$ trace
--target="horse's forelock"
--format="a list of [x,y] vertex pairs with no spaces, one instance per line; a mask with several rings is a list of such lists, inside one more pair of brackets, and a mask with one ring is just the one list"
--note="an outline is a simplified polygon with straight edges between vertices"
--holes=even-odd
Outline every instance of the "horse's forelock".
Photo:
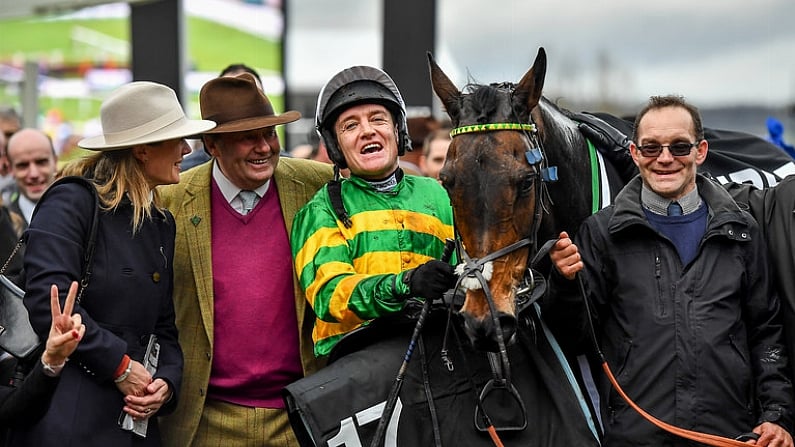
[[483,123],[488,123],[488,117],[492,116],[497,107],[499,98],[498,99],[497,90],[489,86],[482,86],[482,87],[474,91],[471,98],[472,100],[472,109],[481,111],[478,117],[478,122]]
[[[466,123],[478,123],[483,124],[488,123],[493,120],[497,122],[508,120],[528,121],[529,111],[521,110],[514,110],[510,101],[510,95],[516,85],[506,82],[501,83],[493,83],[488,85],[471,83],[466,85],[463,90],[464,94],[462,100],[468,103],[466,109],[469,113],[476,112],[477,116],[461,116],[460,121]],[[507,116],[498,116],[498,112],[502,112],[500,115],[507,113]],[[520,116],[513,116],[516,114]]]

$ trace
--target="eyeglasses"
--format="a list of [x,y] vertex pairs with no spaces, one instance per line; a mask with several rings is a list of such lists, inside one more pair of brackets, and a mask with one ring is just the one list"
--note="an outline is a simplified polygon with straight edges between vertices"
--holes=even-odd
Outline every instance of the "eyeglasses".
[[693,147],[697,146],[698,142],[691,143],[683,142],[678,142],[667,145],[655,144],[648,144],[637,146],[642,156],[647,157],[658,157],[662,152],[663,148],[667,147],[673,156],[684,156],[689,155]]

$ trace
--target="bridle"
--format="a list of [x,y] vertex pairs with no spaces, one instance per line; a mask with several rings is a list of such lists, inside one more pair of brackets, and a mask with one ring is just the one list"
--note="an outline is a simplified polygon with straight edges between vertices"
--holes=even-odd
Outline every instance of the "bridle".
[[[470,125],[454,128],[450,133],[452,138],[465,134],[512,130],[522,132],[526,138],[527,149],[524,154],[527,162],[532,170],[534,195],[536,202],[531,228],[525,236],[480,258],[472,258],[466,251],[456,230],[456,252],[461,263],[456,268],[459,278],[456,288],[463,286],[464,289],[483,289],[497,332],[500,355],[504,357],[505,347],[501,336],[502,330],[496,315],[493,296],[489,287],[490,272],[484,270],[487,264],[522,248],[529,246],[528,267],[521,291],[528,293],[534,282],[530,260],[537,251],[537,240],[543,214],[548,210],[547,205],[550,201],[545,183],[557,180],[557,168],[548,166],[536,123],[527,123],[498,123]],[[467,281],[471,278],[477,281]]]
[[[482,289],[487,302],[496,334],[498,353],[487,353],[494,378],[489,380],[478,397],[478,409],[487,426],[491,424],[482,403],[492,390],[506,390],[519,403],[522,413],[524,424],[518,426],[503,428],[509,430],[523,430],[527,423],[525,406],[511,380],[510,364],[501,324],[497,315],[495,302],[488,283],[491,278],[489,268],[492,262],[522,248],[529,247],[528,262],[525,275],[520,282],[520,286],[515,292],[517,319],[521,309],[529,306],[541,296],[546,287],[537,287],[536,279],[543,281],[543,276],[534,271],[530,260],[537,251],[538,234],[543,214],[547,209],[546,203],[550,202],[545,183],[557,180],[557,167],[549,167],[546,160],[536,124],[531,119],[530,123],[498,123],[467,125],[455,128],[450,133],[452,139],[465,134],[499,131],[518,131],[524,133],[526,145],[525,159],[532,169],[533,187],[536,203],[531,227],[527,235],[480,258],[472,258],[466,251],[457,230],[456,233],[456,253],[460,262],[455,271],[460,275],[454,290],[465,289]],[[441,353],[443,361],[449,370],[453,370],[453,364],[449,357],[447,347],[447,334],[450,328],[451,305]],[[492,431],[487,427],[481,427],[476,417],[476,427],[482,431]]]

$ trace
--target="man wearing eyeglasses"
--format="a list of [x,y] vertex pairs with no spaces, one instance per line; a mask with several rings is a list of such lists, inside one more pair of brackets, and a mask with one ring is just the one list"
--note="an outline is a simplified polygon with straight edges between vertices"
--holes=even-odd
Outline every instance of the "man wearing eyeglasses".
[[[733,438],[744,435],[757,436],[756,446],[791,446],[793,390],[787,374],[788,364],[779,314],[779,300],[772,287],[763,238],[755,220],[739,208],[723,188],[695,172],[707,157],[708,147],[698,110],[679,96],[652,97],[636,118],[630,153],[640,172],[620,193],[613,204],[585,220],[572,243],[565,231],[549,254],[556,268],[552,275],[546,318],[568,347],[587,354],[591,341],[587,330],[593,323],[602,352],[621,386],[638,405],[662,421],[690,430]],[[598,377],[606,447],[647,445],[662,446],[690,445],[647,422],[621,398],[603,377]],[[587,313],[575,279],[581,271],[592,313]]]

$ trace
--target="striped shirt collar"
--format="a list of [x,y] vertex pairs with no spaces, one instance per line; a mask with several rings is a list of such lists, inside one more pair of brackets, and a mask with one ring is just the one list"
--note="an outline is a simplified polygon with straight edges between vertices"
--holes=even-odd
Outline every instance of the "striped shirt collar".
[[[650,189],[644,183],[642,187],[641,196],[641,200],[643,207],[655,214],[662,215],[667,215],[667,209],[672,200],[661,196]],[[702,200],[698,192],[697,185],[693,190],[680,199],[676,200],[682,208],[683,215],[689,214],[697,210],[702,205]]]

